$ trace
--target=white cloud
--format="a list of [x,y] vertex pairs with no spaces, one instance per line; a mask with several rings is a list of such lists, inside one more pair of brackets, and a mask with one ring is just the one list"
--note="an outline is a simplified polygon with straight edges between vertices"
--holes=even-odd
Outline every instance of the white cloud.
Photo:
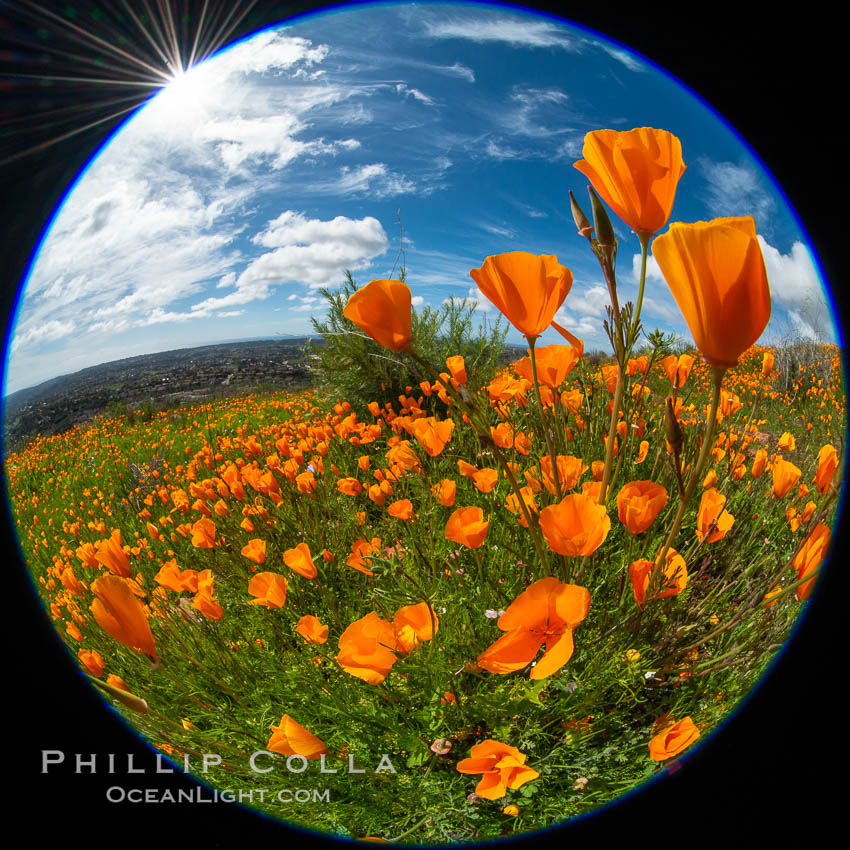
[[803,243],[798,241],[793,244],[789,254],[782,254],[759,234],[759,239],[765,263],[774,309],[778,306],[786,309],[794,331],[800,336],[816,339],[831,339],[833,335],[831,317],[825,293],[817,270],[809,250]]
[[504,17],[498,18],[457,18],[448,20],[430,21],[426,23],[426,34],[432,38],[449,39],[465,39],[481,43],[500,42],[516,47],[537,48],[559,48],[572,51],[580,49],[579,44],[565,34],[562,28],[544,21],[532,21],[514,17]]
[[766,231],[769,227],[775,204],[765,185],[763,178],[751,167],[730,162],[714,162],[704,158],[698,161],[698,165],[706,181],[705,201],[711,217],[753,215],[759,232]]
[[425,301],[423,296],[416,295],[411,297],[411,305],[414,307],[419,307],[424,305]]
[[54,320],[50,320],[38,325],[32,326],[22,333],[15,334],[11,350],[16,351],[34,344],[49,342],[62,338],[72,333],[75,329],[75,323],[71,321],[62,322]]
[[395,91],[403,96],[404,99],[411,97],[427,105],[434,105],[435,103],[434,99],[415,88],[412,88],[403,83],[398,83],[395,87]]
[[406,176],[392,171],[383,163],[373,163],[355,167],[343,166],[340,170],[338,179],[331,182],[318,183],[313,186],[315,191],[327,194],[342,195],[368,194],[377,198],[391,197],[402,194],[409,194],[417,190],[416,184]]
[[646,65],[635,57],[629,52],[625,50],[613,47],[601,42],[594,42],[594,44],[604,50],[607,54],[621,63],[629,70],[636,72],[645,72],[647,69]]
[[[251,239],[253,243],[271,250],[252,260],[236,280],[234,293],[220,298],[208,298],[192,306],[192,315],[205,316],[216,310],[268,298],[273,287],[285,283],[296,283],[312,289],[337,286],[344,278],[345,269],[356,270],[368,266],[372,259],[384,253],[389,247],[387,236],[377,219],[369,217],[357,220],[340,216],[328,221],[307,218],[301,213],[289,209],[267,224],[266,228]],[[308,304],[316,297],[308,295],[293,311],[303,310],[305,300]]]

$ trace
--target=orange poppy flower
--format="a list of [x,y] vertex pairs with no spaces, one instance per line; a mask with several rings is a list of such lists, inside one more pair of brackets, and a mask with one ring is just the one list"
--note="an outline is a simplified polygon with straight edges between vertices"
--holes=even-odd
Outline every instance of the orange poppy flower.
[[762,377],[769,377],[773,370],[775,361],[775,357],[773,353],[769,352],[765,352],[763,356],[762,371]]
[[690,329],[697,347],[708,363],[723,369],[736,365],[740,354],[756,341],[765,329],[771,314],[771,301],[765,266],[752,217],[724,218],[691,224],[673,223],[668,232],[653,241],[652,252]]
[[154,580],[160,585],[176,592],[181,592],[186,591],[194,593],[198,591],[198,573],[194,570],[188,569],[181,571],[175,559],[171,559],[170,561],[166,562],[154,577]]
[[431,491],[435,496],[440,504],[447,507],[452,507],[455,502],[457,485],[456,482],[450,479],[443,479],[432,487]]
[[539,524],[547,543],[551,549],[559,554],[571,556],[588,556],[601,546],[610,531],[611,523],[605,507],[583,493],[566,495],[558,504],[548,506],[540,511]]
[[484,468],[476,472],[471,479],[475,487],[481,492],[486,494],[492,492],[498,484],[498,479],[499,475],[498,470],[491,468]]
[[250,601],[250,605],[259,605],[271,609],[279,609],[285,604],[287,591],[287,579],[282,575],[271,572],[261,572],[253,576],[248,587],[248,593],[257,598]]
[[425,417],[414,421],[411,425],[411,429],[415,437],[423,446],[429,456],[435,457],[442,453],[446,445],[451,439],[455,424],[453,420],[449,419],[440,421],[432,417]]
[[[829,527],[821,521],[811,533],[794,559],[793,566],[797,571],[797,580],[801,579],[818,569],[823,562],[828,551],[831,539],[831,533]],[[808,600],[815,582],[815,578],[798,586],[795,592],[796,598],[800,601]]]
[[267,744],[266,750],[288,756],[299,755],[309,760],[319,759],[321,755],[329,753],[324,743],[287,715],[282,716],[279,726],[270,726],[273,733]]
[[649,442],[644,440],[640,443],[638,455],[634,463],[641,464],[646,458],[648,454],[649,448]]
[[127,555],[123,548],[120,529],[114,529],[109,539],[96,542],[96,558],[98,562],[108,569],[115,575],[122,577],[127,577],[131,575],[132,569]]
[[125,579],[114,575],[102,575],[91,584],[91,589],[96,597],[90,607],[98,625],[114,639],[135,651],[145,654],[154,661],[157,661],[155,641],[141,604],[136,598]]
[[674,355],[670,355],[662,360],[661,365],[671,383],[674,387],[681,388],[687,380],[696,359],[692,356],[687,354],[682,354],[678,358]]
[[483,545],[489,528],[489,519],[485,521],[482,509],[475,506],[458,508],[452,514],[447,522],[445,529],[445,538],[451,541],[475,550]]
[[788,494],[798,482],[802,474],[800,469],[794,464],[777,456],[773,463],[773,491],[776,498],[782,498]]
[[456,768],[458,772],[466,774],[484,774],[475,789],[476,794],[486,799],[494,800],[505,796],[507,789],[515,789],[539,777],[539,773],[525,765],[527,756],[514,747],[504,744],[493,739],[488,739],[471,747],[471,757],[458,762]]
[[678,722],[668,726],[652,738],[649,743],[649,750],[650,758],[654,761],[663,761],[678,755],[694,743],[700,736],[700,732],[689,716]]
[[241,549],[241,554],[256,564],[261,565],[265,564],[266,558],[266,541],[262,539],[252,539]]
[[104,661],[101,655],[95,650],[90,650],[80,649],[78,653],[78,658],[80,662],[93,677],[98,678],[102,676],[104,669]]
[[667,131],[644,127],[627,131],[597,130],[586,134],[582,154],[584,158],[573,165],[590,180],[596,191],[623,221],[637,233],[655,233],[667,223],[671,213],[678,182],[685,170],[680,139]]
[[819,464],[814,479],[818,490],[821,495],[825,494],[834,475],[838,465],[838,454],[836,449],[832,445],[828,444],[822,447],[818,454]]
[[200,611],[206,618],[216,621],[221,619],[224,613],[223,609],[213,595],[211,589],[197,591],[193,601],[193,608]]
[[573,278],[572,271],[559,264],[555,255],[535,255],[525,252],[516,251],[486,258],[481,268],[471,270],[470,274],[480,290],[506,317],[520,332],[530,339],[535,339],[545,331],[570,290]]
[[215,544],[215,525],[209,518],[204,518],[194,523],[191,528],[191,541],[192,545],[198,548],[214,548]]
[[413,515],[413,507],[412,502],[408,499],[401,499],[390,504],[387,509],[389,515],[402,520],[403,521],[408,521]]
[[780,437],[778,444],[778,448],[783,451],[794,451],[796,447],[796,440],[790,432],[784,432]]
[[[528,527],[527,522],[517,495],[512,493],[507,496],[505,507],[513,513],[518,515],[518,522],[524,527]],[[538,507],[532,489],[529,487],[520,488],[520,494],[530,514],[531,513],[537,513]]]
[[[666,597],[677,595],[687,586],[688,576],[684,559],[676,550],[669,548],[665,557],[663,576],[652,576],[656,566],[653,560],[638,560],[632,563],[629,568],[629,577],[632,584],[635,599],[639,607],[643,606],[644,602]],[[653,588],[647,600],[647,593],[651,584]]]
[[397,647],[394,625],[382,619],[373,611],[351,624],[340,637],[338,643],[340,651],[336,659],[344,671],[370,684],[379,684],[384,680],[398,658],[394,651]]
[[[575,488],[580,478],[588,468],[587,464],[583,464],[582,459],[572,456],[557,455],[556,461],[558,476],[562,491],[566,492]],[[544,486],[551,494],[556,495],[555,483],[552,474],[552,467],[551,456],[547,454],[540,458],[540,467]]]
[[751,470],[752,477],[757,479],[761,477],[765,468],[768,458],[767,451],[763,449],[758,449],[755,455]]
[[716,526],[705,542],[711,543],[718,541],[724,537],[734,524],[734,516],[723,509],[726,502],[726,496],[722,494],[715,488],[711,488],[703,493],[697,515],[697,538],[701,541],[705,539],[709,529],[716,522]]
[[627,528],[631,534],[640,534],[650,526],[667,503],[668,495],[666,488],[651,481],[635,481],[625,484],[617,495],[618,515],[620,520]]
[[546,650],[538,663],[531,669],[531,679],[544,679],[558,671],[571,657],[574,648],[572,632],[586,617],[591,601],[589,590],[580,586],[560,583],[557,578],[549,577],[537,581],[518,596],[499,619],[497,624],[500,629],[507,632],[477,658],[477,662],[484,669],[496,674],[507,674],[521,669],[533,661],[540,648],[545,644]]
[[411,293],[409,288],[404,282],[393,280],[374,280],[351,295],[342,314],[382,346],[395,351],[403,351],[410,343],[412,338]]
[[352,547],[352,552],[346,560],[347,565],[369,576],[373,576],[377,574],[368,568],[364,559],[374,554],[379,554],[381,550],[381,542],[380,538],[374,537],[371,542],[363,538],[357,540]]
[[316,578],[317,574],[317,569],[307,544],[302,542],[292,549],[285,550],[283,558],[286,565],[305,578],[310,579]]
[[452,378],[458,385],[465,385],[468,379],[464,359],[461,355],[447,357],[446,364]]
[[[564,382],[567,376],[580,359],[580,354],[574,346],[555,344],[534,350],[539,384],[555,390]],[[512,365],[514,369],[529,382],[533,382],[533,371],[530,357],[524,357]]]
[[312,615],[305,615],[300,618],[296,627],[296,632],[303,637],[307,644],[322,644],[327,641],[329,629],[328,626],[321,624],[318,618]]
[[362,485],[356,478],[347,477],[346,478],[342,478],[337,481],[337,488],[340,493],[351,496],[356,496],[360,494],[362,490]]
[[398,610],[394,616],[393,623],[398,650],[407,655],[423,641],[431,640],[438,628],[438,617],[425,601],[418,604],[404,607]]

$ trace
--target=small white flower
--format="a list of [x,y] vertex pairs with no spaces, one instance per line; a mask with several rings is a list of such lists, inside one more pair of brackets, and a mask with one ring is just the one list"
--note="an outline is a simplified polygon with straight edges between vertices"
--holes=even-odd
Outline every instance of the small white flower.
[[655,677],[656,673],[656,671],[649,671],[645,673],[645,680],[649,680]]
[[488,609],[484,611],[484,616],[489,619],[494,619],[499,617],[500,613],[493,609]]
[[564,684],[564,690],[571,694],[575,692],[578,688],[578,683],[574,681]]

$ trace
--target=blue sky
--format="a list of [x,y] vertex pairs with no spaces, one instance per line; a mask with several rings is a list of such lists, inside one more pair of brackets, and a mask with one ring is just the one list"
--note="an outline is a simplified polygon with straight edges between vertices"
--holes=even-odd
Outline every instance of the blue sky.
[[[116,133],[75,185],[46,235],[22,296],[7,368],[5,393],[92,365],[128,356],[240,338],[311,333],[310,317],[325,312],[318,288],[339,286],[350,268],[359,284],[389,276],[396,265],[403,226],[403,248],[414,304],[438,306],[451,296],[473,299],[482,320],[495,321],[496,311],[477,291],[468,273],[489,255],[515,250],[554,255],[574,272],[574,285],[557,319],[594,349],[607,347],[601,326],[608,297],[595,261],[572,223],[567,190],[586,200],[586,179],[574,168],[586,131],[651,126],[667,129],[681,138],[686,166],[671,220],[692,221],[727,215],[755,216],[773,296],[773,315],[763,342],[794,336],[835,338],[821,282],[800,230],[781,196],[737,136],[691,94],[624,48],[557,20],[505,7],[469,4],[357,7],[311,16],[238,43],[171,84]],[[646,328],[661,327],[691,339],[658,269],[651,264],[643,315]],[[620,302],[635,297],[638,242],[617,219]],[[508,340],[523,342],[512,328]]]

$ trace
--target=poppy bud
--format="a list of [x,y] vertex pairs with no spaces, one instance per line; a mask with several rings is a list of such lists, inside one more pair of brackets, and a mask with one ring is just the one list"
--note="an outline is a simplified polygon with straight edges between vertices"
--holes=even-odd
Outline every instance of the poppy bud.
[[616,243],[616,237],[608,215],[601,201],[591,185],[588,190],[591,199],[593,218],[593,223],[599,245],[611,251]]
[[665,432],[666,438],[672,448],[674,455],[678,455],[681,450],[683,443],[683,434],[674,412],[672,397],[667,397],[665,411]]
[[569,190],[569,194],[572,214],[578,231],[579,235],[584,236],[590,240],[593,228],[586,216],[576,200],[571,190]]

